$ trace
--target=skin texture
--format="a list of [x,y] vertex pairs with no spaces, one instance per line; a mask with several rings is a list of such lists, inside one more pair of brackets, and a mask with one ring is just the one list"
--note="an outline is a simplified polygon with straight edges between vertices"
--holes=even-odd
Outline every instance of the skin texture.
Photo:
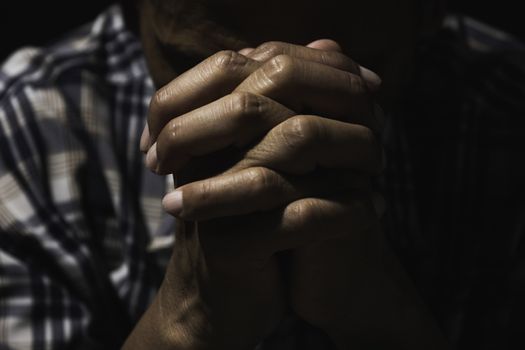
[[[380,173],[384,163],[378,138],[384,121],[377,102],[382,80],[344,52],[354,52],[357,57],[388,76],[389,64],[408,52],[415,37],[411,3],[379,1],[353,4],[351,14],[341,14],[334,1],[267,2],[259,12],[251,10],[255,4],[248,1],[143,1],[138,4],[141,36],[150,70],[159,89],[153,98],[141,144],[149,169],[160,174],[175,174],[176,191],[167,195],[163,202],[165,209],[180,220],[175,248],[164,281],[155,300],[127,340],[124,349],[251,349],[276,328],[285,313],[291,312],[324,331],[340,349],[381,346],[403,349],[442,349],[447,347],[420,299],[384,241],[379,224],[377,198],[370,186],[370,178]],[[322,34],[337,40],[314,40]],[[282,259],[289,261],[283,270]]]

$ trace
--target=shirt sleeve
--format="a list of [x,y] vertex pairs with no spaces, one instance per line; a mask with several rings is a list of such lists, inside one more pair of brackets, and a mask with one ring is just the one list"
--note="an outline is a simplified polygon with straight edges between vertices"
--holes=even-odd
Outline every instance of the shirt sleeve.
[[[63,285],[31,264],[6,252],[3,247],[0,251],[0,343],[2,348],[13,349],[62,349],[67,348],[83,339],[89,323],[90,315],[84,303],[75,296]],[[20,254],[19,250],[15,250],[14,254]],[[5,231],[0,234],[5,235]]]
[[[0,72],[0,104],[0,349],[50,349],[77,348],[91,339],[104,338],[104,335],[93,333],[94,314],[100,309],[113,304],[108,298],[111,288],[107,282],[107,271],[96,266],[104,261],[94,254],[92,247],[92,230],[88,223],[82,201],[83,195],[79,182],[86,159],[86,151],[77,129],[68,116],[72,111],[60,89],[50,84],[46,86],[26,82],[32,69],[28,62],[33,62],[39,53],[25,52],[26,57],[19,57]],[[25,71],[17,76],[9,74]]]

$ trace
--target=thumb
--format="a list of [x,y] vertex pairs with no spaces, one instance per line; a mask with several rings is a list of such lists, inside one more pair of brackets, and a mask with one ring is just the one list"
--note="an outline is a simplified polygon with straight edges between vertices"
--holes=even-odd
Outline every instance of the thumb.
[[308,44],[307,47],[321,50],[342,52],[342,48],[341,47],[336,41],[329,39],[319,39]]

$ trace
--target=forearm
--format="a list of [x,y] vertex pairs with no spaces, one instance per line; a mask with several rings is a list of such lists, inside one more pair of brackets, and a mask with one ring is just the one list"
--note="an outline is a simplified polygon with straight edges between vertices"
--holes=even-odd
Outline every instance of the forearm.
[[[154,300],[135,327],[123,346],[123,350],[147,349],[168,350],[195,350],[214,349],[203,340],[202,332],[199,336],[199,326],[196,324],[191,324],[189,319],[198,319],[197,313],[185,320],[181,319],[177,322],[169,313],[169,306],[165,305],[166,294],[170,294],[167,287],[163,284]],[[205,328],[205,325],[199,325]],[[203,318],[200,322],[204,322]]]
[[[168,283],[164,283],[153,302],[144,314],[126,341],[122,349],[127,350],[143,349],[170,350],[253,350],[256,343],[245,338],[253,340],[245,329],[239,328],[232,329],[224,324],[219,327],[215,327],[198,296],[188,298],[184,301],[177,301],[176,294],[181,292],[172,290]],[[228,331],[220,331],[224,327],[230,328]]]
[[201,238],[196,226],[186,224],[179,220],[176,244],[162,284],[153,302],[138,323],[124,346],[125,350],[139,349],[206,350],[253,350],[257,344],[280,320],[283,307],[281,298],[277,298],[282,294],[276,261],[272,260],[263,268],[253,271],[235,259],[231,262],[219,257],[206,255],[201,249]]

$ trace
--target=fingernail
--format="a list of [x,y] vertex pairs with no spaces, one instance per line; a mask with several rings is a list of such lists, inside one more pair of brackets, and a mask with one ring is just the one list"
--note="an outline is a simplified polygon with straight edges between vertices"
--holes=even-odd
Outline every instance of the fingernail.
[[253,51],[254,51],[254,48],[244,48],[238,51],[238,52],[243,55],[245,56],[249,54]]
[[323,50],[330,51],[342,52],[342,49],[340,45],[335,41],[331,39],[318,39],[308,44],[307,47],[312,48]]
[[367,83],[369,87],[370,88],[375,90],[376,89],[381,85],[382,81],[380,77],[374,72],[362,66],[360,66],[360,70],[361,76]]
[[149,128],[147,124],[146,124],[142,133],[140,140],[140,150],[144,153],[146,153],[148,150],[150,134],[149,133]]
[[154,143],[149,150],[146,155],[145,163],[147,168],[154,172],[156,172],[157,166],[157,143]]
[[163,197],[162,203],[164,210],[176,216],[180,214],[182,212],[183,202],[182,204],[183,198],[183,194],[181,190],[176,190],[172,192]]

